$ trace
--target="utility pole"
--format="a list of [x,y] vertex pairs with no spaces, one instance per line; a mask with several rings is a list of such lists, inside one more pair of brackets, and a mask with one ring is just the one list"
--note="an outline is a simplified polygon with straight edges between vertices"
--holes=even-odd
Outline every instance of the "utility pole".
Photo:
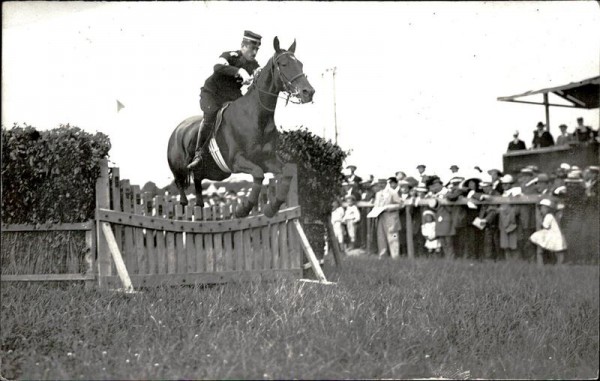
[[337,67],[332,67],[334,68],[329,68],[324,71],[327,72],[332,71],[333,83],[333,93],[334,113],[334,119],[335,139],[335,144],[337,144],[338,140],[337,118],[336,111],[336,93],[335,78]]

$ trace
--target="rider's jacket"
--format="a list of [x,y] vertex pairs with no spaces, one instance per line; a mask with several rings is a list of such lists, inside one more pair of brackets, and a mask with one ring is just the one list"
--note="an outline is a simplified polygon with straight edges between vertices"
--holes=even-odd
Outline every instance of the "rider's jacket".
[[255,61],[249,61],[244,58],[241,51],[226,51],[221,54],[217,63],[214,67],[214,73],[206,80],[202,89],[204,91],[208,91],[224,99],[224,101],[232,101],[242,96],[241,91],[242,83],[242,79],[236,76],[239,68],[243,68],[251,75],[260,65]]

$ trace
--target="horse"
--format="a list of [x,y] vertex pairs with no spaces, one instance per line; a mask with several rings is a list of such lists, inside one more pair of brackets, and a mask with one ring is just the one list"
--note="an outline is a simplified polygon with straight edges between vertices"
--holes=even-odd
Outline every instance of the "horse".
[[[180,203],[185,206],[188,202],[185,192],[193,176],[197,205],[204,207],[201,183],[204,178],[219,181],[227,178],[233,173],[247,173],[253,177],[253,184],[247,201],[238,205],[234,214],[239,218],[246,217],[258,202],[265,173],[269,172],[274,174],[278,185],[275,200],[266,205],[263,212],[269,218],[276,214],[287,197],[292,177],[283,171],[283,163],[277,152],[279,133],[274,122],[274,114],[280,92],[286,92],[302,103],[311,102],[315,92],[303,71],[303,64],[295,57],[296,39],[287,50],[280,48],[279,38],[275,37],[273,43],[275,52],[262,69],[255,77],[246,94],[229,104],[222,112],[222,122],[215,125],[212,136],[221,155],[216,162],[210,152],[205,152],[200,165],[191,170],[186,168],[193,158],[203,117],[199,115],[187,118],[176,127],[169,139],[167,153],[168,163],[180,194]],[[213,141],[209,139],[211,150],[215,149]]]

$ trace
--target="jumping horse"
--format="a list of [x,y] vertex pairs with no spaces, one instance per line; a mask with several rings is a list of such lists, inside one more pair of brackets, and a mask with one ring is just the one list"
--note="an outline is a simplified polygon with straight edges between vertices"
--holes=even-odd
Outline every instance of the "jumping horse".
[[[279,40],[275,36],[273,44],[275,52],[251,84],[246,94],[229,104],[222,112],[222,122],[216,125],[209,143],[210,150],[205,150],[201,164],[191,171],[187,167],[193,157],[203,119],[202,115],[189,117],[177,126],[169,139],[167,156],[169,165],[180,193],[180,204],[185,205],[189,204],[184,190],[189,186],[192,175],[194,181],[197,205],[204,206],[201,183],[203,179],[222,180],[234,173],[247,173],[253,176],[253,185],[247,201],[237,206],[235,214],[239,218],[247,216],[258,202],[265,172],[274,173],[278,185],[275,200],[267,204],[263,211],[268,218],[275,215],[286,198],[292,178],[289,174],[283,173],[283,162],[276,153],[279,135],[274,120],[274,114],[280,92],[286,92],[301,103],[311,102],[315,91],[303,71],[303,65],[295,56],[296,41],[286,50],[280,48]],[[220,152],[216,161],[210,152],[216,150]]]

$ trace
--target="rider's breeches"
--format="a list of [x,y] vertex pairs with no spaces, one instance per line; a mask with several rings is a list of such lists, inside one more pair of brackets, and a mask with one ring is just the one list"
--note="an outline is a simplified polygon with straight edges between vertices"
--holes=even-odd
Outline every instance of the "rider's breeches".
[[222,99],[214,94],[210,92],[202,90],[200,96],[200,107],[203,112],[204,116],[204,121],[200,135],[200,143],[203,144],[207,141],[209,137],[215,122],[216,117],[219,110],[226,101],[227,100]]

